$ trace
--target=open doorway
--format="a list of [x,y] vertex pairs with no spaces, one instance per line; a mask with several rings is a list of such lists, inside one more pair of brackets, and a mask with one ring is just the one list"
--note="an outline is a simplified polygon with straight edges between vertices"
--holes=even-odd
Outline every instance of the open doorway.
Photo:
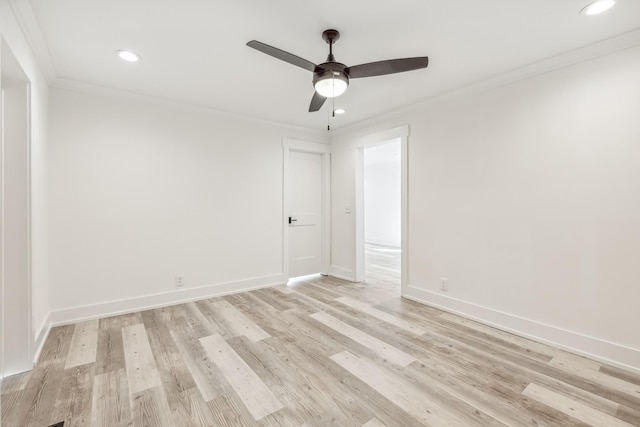
[[364,209],[365,279],[370,283],[375,283],[400,289],[401,276],[401,140],[398,138],[378,145],[364,148],[363,164],[364,176],[363,180],[364,188]]
[[[349,149],[354,150],[355,182],[355,281],[372,280],[365,274],[366,240],[379,246],[392,246],[387,248],[381,247],[374,251],[369,251],[371,261],[377,262],[379,266],[386,267],[378,270],[385,270],[385,274],[394,279],[396,286],[387,287],[390,293],[403,295],[410,282],[407,260],[409,256],[408,191],[408,148],[409,126],[405,125],[368,135],[353,141]],[[397,237],[393,240],[385,240],[375,241],[372,229],[365,239],[365,164],[365,151],[393,143],[397,144],[398,149],[393,150],[390,155],[392,163],[399,162],[399,189],[399,210],[394,208],[394,212],[399,212],[400,235],[399,251],[397,247]],[[387,221],[394,230],[397,225],[397,220],[385,215],[383,221]],[[388,197],[393,197],[397,203],[397,193],[393,196],[387,196],[387,200],[382,202],[390,204]],[[369,183],[369,190],[376,191],[376,185]],[[396,268],[400,264],[399,281]],[[379,148],[383,152],[389,147]],[[375,207],[369,207],[370,214]],[[370,218],[368,222],[370,226],[373,220]],[[379,287],[384,292],[384,284]],[[369,151],[370,155],[376,151]]]

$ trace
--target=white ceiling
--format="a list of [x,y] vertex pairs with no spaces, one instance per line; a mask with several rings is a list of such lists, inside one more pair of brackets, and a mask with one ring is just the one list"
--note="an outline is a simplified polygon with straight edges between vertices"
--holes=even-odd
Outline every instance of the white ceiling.
[[[306,112],[313,92],[310,72],[280,61],[245,46],[252,38],[277,47],[317,63],[324,62],[329,47],[321,38],[322,31],[328,28],[338,29],[342,36],[333,49],[338,61],[351,65],[386,59],[428,55],[431,61],[428,69],[393,75],[353,80],[346,94],[335,99],[335,106],[345,108],[347,113],[331,120],[333,129],[434,97],[517,69],[527,65],[617,36],[640,28],[640,0],[619,0],[614,8],[600,16],[589,17],[578,13],[591,0],[446,0],[400,0],[375,2],[370,0],[83,0],[31,0],[33,25],[26,26],[31,40],[44,40],[54,71],[54,84],[77,82],[118,89],[253,117],[315,129],[326,128],[330,106],[329,102],[317,113]],[[116,49],[131,49],[141,54],[144,60],[135,64],[124,63],[113,54]]]

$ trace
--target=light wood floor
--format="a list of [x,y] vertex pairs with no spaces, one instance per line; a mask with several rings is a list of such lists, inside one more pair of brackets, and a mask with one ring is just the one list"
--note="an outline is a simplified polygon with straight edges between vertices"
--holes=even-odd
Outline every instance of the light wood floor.
[[47,340],[37,367],[30,373],[8,378],[2,386],[2,427],[46,426],[63,420],[66,426],[416,426],[619,426],[640,425],[640,378],[624,371],[521,338],[398,297],[398,290],[386,276],[378,280],[370,275],[367,283],[355,284],[322,276],[290,285],[54,328]]
[[365,274],[368,281],[372,283],[381,284],[385,284],[395,289],[399,297],[400,294],[401,264],[401,252],[400,248],[386,246],[369,243],[365,243]]

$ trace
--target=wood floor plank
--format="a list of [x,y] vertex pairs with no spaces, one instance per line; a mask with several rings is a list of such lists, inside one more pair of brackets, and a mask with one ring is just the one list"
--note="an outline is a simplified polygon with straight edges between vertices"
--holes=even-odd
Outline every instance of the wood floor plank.
[[65,370],[63,379],[56,397],[56,401],[53,412],[53,419],[65,420],[65,425],[81,426],[85,426],[91,423],[92,415],[92,394],[95,365],[91,364],[84,364]]
[[228,328],[233,332],[235,336],[243,335],[254,341],[257,341],[269,337],[269,334],[268,334],[249,319],[239,310],[224,299],[209,300],[211,305],[223,319]]
[[195,323],[202,329],[204,334],[203,336],[207,336],[215,333],[219,333],[219,329],[217,325],[210,321],[201,311],[198,306],[195,302],[191,302],[183,305],[188,315],[187,319],[189,320],[192,325]]
[[625,381],[630,383],[635,384],[640,386],[640,375],[635,375],[628,370],[623,369],[612,366],[604,365],[599,368],[600,372],[605,374]]
[[183,425],[206,426],[211,426],[216,425],[215,417],[210,406],[204,400],[201,394],[197,388],[192,388],[181,393],[181,406],[176,408],[172,408],[172,418],[173,424],[179,426]]
[[[384,423],[388,425],[417,426],[422,425],[418,420],[394,405],[390,405],[387,399],[379,393],[371,393],[370,387],[355,377],[345,376],[343,368],[334,362],[326,354],[320,354],[315,348],[315,341],[311,338],[304,338],[273,348],[274,353],[284,352],[284,356],[292,369],[298,371],[303,378],[302,384],[310,390],[319,389],[332,397],[336,404],[342,408],[348,414],[352,413],[351,406],[362,406],[369,414],[374,415]],[[365,417],[357,423],[344,423],[344,425],[360,425],[371,418]],[[300,367],[311,367],[304,370]]]
[[573,370],[584,370],[601,371],[602,363],[580,356],[572,354],[565,352],[558,352],[560,353],[555,355],[549,362],[551,366],[562,366],[569,367]]
[[164,390],[171,411],[179,411],[189,407],[190,405],[186,395],[187,391],[196,387],[196,385],[172,336],[167,325],[162,321],[162,317],[156,316],[156,312],[152,310],[142,313],[143,320],[149,341]]
[[0,424],[11,427],[44,427],[63,421],[67,426],[185,426],[311,427],[322,426],[355,427],[449,425],[458,427],[487,426],[583,427],[587,425],[640,425],[640,375],[538,343],[399,297],[399,258],[398,251],[366,245],[366,257],[380,264],[366,267],[367,281],[355,283],[324,276],[306,277],[286,285],[100,319],[97,329],[87,322],[51,328],[34,370],[2,382]]
[[[238,396],[220,395],[208,403],[215,419],[214,426],[227,427],[251,427],[259,425],[248,412],[246,408],[239,400]],[[247,416],[244,415],[246,411]]]
[[375,418],[374,418],[361,426],[363,427],[385,427],[385,425]]
[[[436,333],[442,336],[449,336],[456,337],[456,340],[475,345],[494,348],[517,356],[521,356],[541,362],[549,362],[553,356],[536,350],[533,345],[527,345],[525,341],[519,341],[518,338],[510,334],[500,335],[492,332],[492,327],[481,331],[478,327],[474,327],[463,321],[453,321],[449,320],[441,313],[436,316],[427,315],[425,316],[417,313],[425,313],[425,309],[421,307],[416,311],[414,306],[406,312],[400,309],[406,319],[411,321],[422,327],[431,333]],[[386,305],[377,308],[394,315],[394,310],[390,310]]]
[[334,298],[338,298],[344,296],[354,298],[369,305],[374,306],[386,303],[386,302],[399,296],[398,291],[394,286],[384,286],[370,285],[369,290],[372,292],[363,293],[361,288],[350,286],[344,286],[340,281],[330,280],[322,280],[313,283],[314,286],[325,291],[333,291]]
[[[295,411],[291,412],[286,423],[293,422],[295,426],[302,425],[306,422],[317,425],[357,425],[359,420],[365,420],[371,416],[371,412],[353,399],[351,392],[338,386],[339,382],[334,378],[318,374],[314,361],[304,362],[300,358],[300,354],[290,348],[275,347],[269,343],[276,340],[269,339],[258,342],[252,342],[243,337],[238,337],[228,341],[231,346],[260,378],[286,408],[297,407]],[[271,417],[273,422],[285,422],[282,417],[287,411],[279,411]]]
[[71,368],[96,361],[96,356],[99,327],[99,320],[91,320],[76,324],[67,358],[65,364],[65,369]]
[[237,354],[220,335],[216,335],[211,336],[199,339],[202,345],[210,359],[221,369],[225,377],[253,416],[257,420],[278,410],[284,408],[282,404],[265,385],[262,381]]
[[210,401],[221,395],[225,392],[223,387],[220,384],[220,379],[216,367],[207,359],[207,355],[200,343],[186,333],[182,334],[172,331],[170,334],[177,347],[188,370],[190,375],[205,401]]
[[440,411],[429,402],[424,400],[422,394],[417,390],[406,383],[387,373],[365,360],[346,351],[332,356],[331,359],[356,377],[370,386],[377,392],[381,394],[394,404],[401,408],[421,421],[433,426],[449,426],[453,424],[439,415]]
[[[428,364],[417,362],[410,366],[407,374],[412,376],[421,381],[433,383],[450,395],[463,402],[469,406],[485,413],[496,420],[506,425],[520,425],[522,413],[527,412],[533,425],[544,427],[554,427],[558,424],[556,419],[546,423],[545,417],[540,417],[536,411],[517,401],[520,396],[520,390],[502,389],[497,393],[493,390],[491,381],[476,381],[463,374],[453,366],[444,367],[440,365]],[[442,369],[449,368],[448,375],[441,375]],[[475,387],[468,387],[470,381]]]
[[24,389],[19,392],[20,406],[13,409],[19,409],[7,414],[3,410],[2,421],[2,425],[17,426],[34,426],[36,427],[45,426],[64,420],[57,420],[53,418],[53,411],[55,407],[55,402],[64,378],[64,359],[54,359],[39,364],[30,374],[28,383]]
[[146,332],[145,328],[143,324],[136,324],[127,326],[122,329],[124,349],[125,353],[126,369],[130,395],[161,385],[160,378]]
[[280,286],[275,286],[274,289],[285,294],[291,294],[295,292],[286,285],[278,285]]
[[153,387],[136,392],[131,395],[133,427],[175,427],[164,395],[160,387]]
[[52,328],[43,346],[38,363],[44,363],[55,360],[65,360],[68,354],[72,339],[75,329],[75,325],[66,325]]
[[282,311],[298,308],[297,307],[294,301],[292,303],[291,299],[277,291],[269,288],[261,289],[249,292],[250,294],[254,295],[277,310]]
[[[566,357],[555,357],[548,365],[561,368],[565,371],[574,375],[615,389],[628,394],[636,399],[640,399],[640,385],[625,381],[621,379],[603,373],[598,370],[594,369],[594,365],[584,364],[589,362],[575,363],[574,359],[570,359]],[[598,362],[591,362],[595,364]]]
[[568,415],[590,425],[606,427],[633,427],[632,425],[621,420],[603,413],[581,403],[539,386],[532,382],[523,392],[523,394],[544,404],[563,412]]
[[620,406],[615,414],[616,418],[618,418],[635,426],[640,426],[640,410],[631,408],[624,406]]
[[105,372],[94,376],[92,400],[92,425],[95,427],[120,427],[129,426],[132,420],[126,371],[125,369],[119,369]]
[[492,336],[504,341],[524,348],[527,350],[533,351],[545,355],[549,360],[555,356],[562,353],[561,351],[540,343],[505,332],[489,326],[483,325],[477,322],[449,313],[441,313],[438,317],[447,321],[459,324],[478,332]]
[[538,377],[533,379],[537,384],[548,389],[577,401],[588,405],[597,410],[612,416],[616,415],[622,405],[606,398],[574,386],[552,378]]
[[371,316],[418,335],[426,334],[426,330],[402,318],[390,314],[375,308],[372,306],[350,297],[341,297],[336,300],[343,304],[356,309]]
[[119,316],[100,320],[96,361],[96,376],[106,372],[116,371],[126,368],[125,363],[124,349],[122,335],[122,320]]
[[13,375],[4,378],[1,382],[1,389],[0,393],[3,395],[17,392],[24,389],[28,382],[29,376],[29,372]]
[[334,330],[371,349],[385,359],[400,366],[406,366],[415,361],[416,358],[372,336],[367,334],[356,328],[323,312],[313,314],[309,316]]

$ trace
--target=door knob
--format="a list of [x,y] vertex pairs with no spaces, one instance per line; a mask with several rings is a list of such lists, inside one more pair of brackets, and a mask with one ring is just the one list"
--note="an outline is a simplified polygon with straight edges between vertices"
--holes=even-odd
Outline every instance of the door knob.
[[296,219],[292,219],[292,217],[288,217],[289,221],[288,221],[290,225],[293,221],[294,222],[298,220]]

